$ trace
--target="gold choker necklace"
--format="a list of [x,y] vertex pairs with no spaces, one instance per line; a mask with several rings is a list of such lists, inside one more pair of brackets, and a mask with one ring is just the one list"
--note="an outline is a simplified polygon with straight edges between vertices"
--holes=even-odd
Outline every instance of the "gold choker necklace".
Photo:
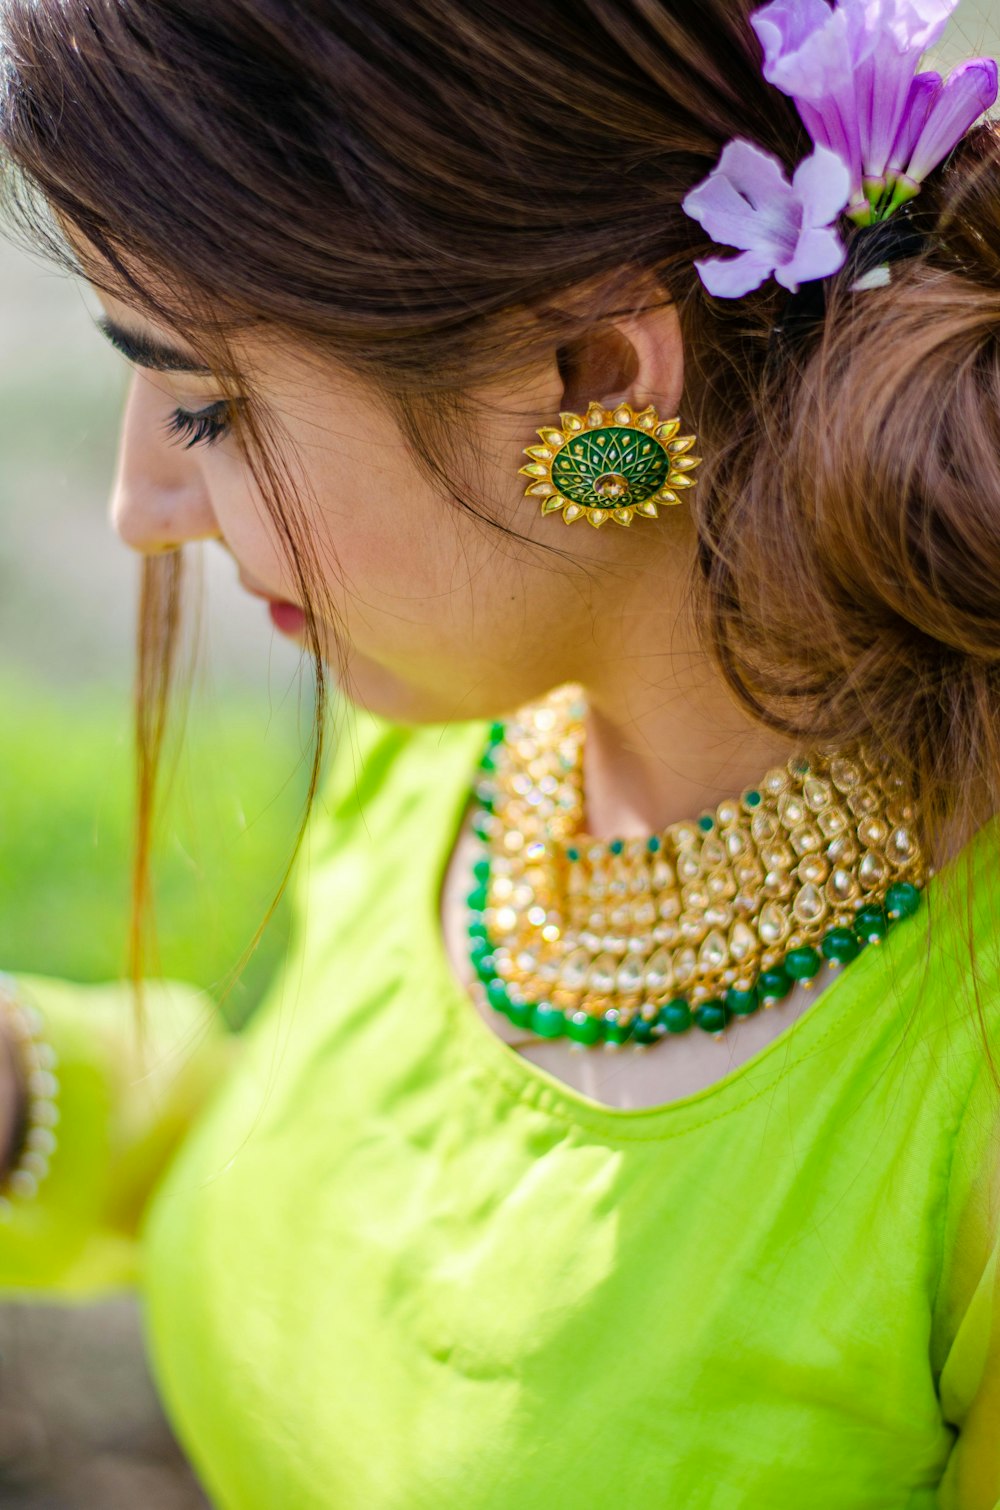
[[597,841],[582,832],[584,805],[582,762],[586,705],[581,688],[570,683],[492,728],[476,787],[475,829],[484,846],[468,898],[470,955],[485,1000],[517,1025],[547,1039],[563,1036],[580,1045],[648,1044],[696,1025],[719,1038],[729,1022],[785,998],[796,981],[809,985],[824,963],[846,965],[869,943],[880,943],[893,923],[916,912],[930,872],[913,829],[914,806],[884,762],[860,748],[834,753],[811,751],[765,773],[758,786],[689,822],[679,822],[650,837]]

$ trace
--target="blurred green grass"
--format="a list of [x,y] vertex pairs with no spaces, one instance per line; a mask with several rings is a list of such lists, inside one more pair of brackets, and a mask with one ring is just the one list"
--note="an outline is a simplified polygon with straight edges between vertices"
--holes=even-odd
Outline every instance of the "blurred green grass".
[[[0,243],[0,971],[48,974],[85,983],[121,978],[126,969],[134,790],[130,688],[134,664],[138,562],[111,529],[108,508],[126,372],[120,360],[93,331],[91,304],[78,286]],[[147,960],[147,972],[189,980],[219,999],[278,889],[299,824],[308,776],[308,725],[286,690],[297,674],[298,650],[274,634],[261,603],[238,590],[231,558],[210,545],[187,548],[208,587],[202,642],[211,653],[212,685],[197,679],[157,840],[155,870],[158,955]],[[222,1010],[234,1027],[250,1016],[282,959],[289,929],[288,902],[283,900]],[[174,738],[165,765],[169,774],[178,742]]]
[[[133,793],[131,724],[127,691],[115,684],[53,690],[4,669],[0,678],[0,948],[1,968],[94,983],[124,974]],[[308,777],[308,757],[287,715],[267,721],[258,699],[230,691],[217,703],[198,697],[197,687],[156,841],[158,974],[193,981],[217,998],[277,891],[298,826]],[[289,909],[285,896],[222,1011],[230,1025],[238,1028],[252,1013],[281,958],[288,937]]]

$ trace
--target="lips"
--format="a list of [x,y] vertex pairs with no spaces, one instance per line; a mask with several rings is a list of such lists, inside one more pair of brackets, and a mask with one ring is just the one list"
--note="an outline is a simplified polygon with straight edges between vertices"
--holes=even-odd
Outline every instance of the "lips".
[[287,600],[281,600],[250,584],[240,572],[238,578],[241,585],[248,594],[255,596],[267,602],[270,618],[276,628],[287,635],[300,635],[305,627],[305,616],[303,610],[297,605]]

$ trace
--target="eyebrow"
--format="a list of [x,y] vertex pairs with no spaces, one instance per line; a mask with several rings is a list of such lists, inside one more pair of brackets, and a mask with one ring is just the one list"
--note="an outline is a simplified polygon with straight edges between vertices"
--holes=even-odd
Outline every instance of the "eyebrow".
[[136,366],[160,372],[195,374],[201,376],[212,376],[212,368],[195,361],[184,353],[150,336],[127,330],[107,317],[97,320],[97,327],[115,349]]

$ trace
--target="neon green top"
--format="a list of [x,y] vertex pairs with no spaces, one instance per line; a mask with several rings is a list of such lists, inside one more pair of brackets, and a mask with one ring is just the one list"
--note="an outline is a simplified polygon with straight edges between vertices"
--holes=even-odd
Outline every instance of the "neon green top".
[[[83,1297],[138,1284],[151,1358],[169,1416],[214,1505],[224,1510],[698,1510],[979,1509],[1000,1504],[1000,1099],[987,1073],[973,1005],[963,997],[969,949],[936,877],[920,914],[864,953],[774,1042],[710,1087],[659,1108],[621,1111],[591,1101],[519,1054],[491,1031],[452,975],[437,923],[437,895],[487,726],[405,729],[362,715],[331,768],[296,878],[297,925],[286,968],[241,1038],[226,1041],[197,992],[166,983],[152,1006],[159,1034],[152,1080],[124,1068],[131,1007],[124,987],[80,988],[35,976],[16,979],[46,1015],[63,1064],[63,1136],[42,1195],[0,1237],[0,1281],[8,1292]],[[1000,996],[992,914],[1000,898],[991,829],[976,839],[974,896],[985,1018],[1000,1055]],[[928,916],[934,916],[932,965],[925,973]]]

